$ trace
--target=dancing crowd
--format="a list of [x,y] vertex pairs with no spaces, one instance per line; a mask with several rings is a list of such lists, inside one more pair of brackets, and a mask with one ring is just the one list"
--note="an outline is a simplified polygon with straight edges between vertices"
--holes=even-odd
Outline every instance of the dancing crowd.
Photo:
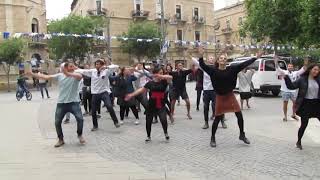
[[[175,64],[175,69],[170,65],[153,64],[150,68],[139,62],[133,67],[120,67],[103,58],[95,61],[93,69],[88,63],[81,67],[76,67],[72,62],[66,62],[61,65],[59,73],[52,75],[40,73],[27,72],[26,74],[45,83],[52,78],[59,82],[59,95],[55,115],[55,124],[57,135],[59,139],[55,147],[59,147],[65,144],[62,128],[63,119],[67,116],[65,123],[69,122],[71,112],[77,121],[77,132],[80,143],[85,144],[83,136],[83,116],[92,115],[92,131],[100,130],[98,120],[101,116],[101,106],[106,107],[116,128],[122,127],[125,118],[131,110],[134,115],[136,125],[140,124],[140,111],[145,114],[147,135],[146,142],[150,142],[152,124],[157,123],[159,118],[164,132],[165,139],[169,141],[170,137],[168,133],[168,119],[174,125],[175,106],[177,101],[181,98],[185,101],[187,110],[186,119],[192,120],[190,112],[191,107],[186,85],[186,79],[189,74],[194,74],[196,78],[197,103],[195,110],[199,111],[200,100],[203,93],[203,112],[204,122],[203,129],[209,129],[209,112],[211,106],[212,112],[212,131],[210,143],[210,147],[216,147],[216,133],[220,120],[223,128],[227,128],[224,115],[228,113],[235,113],[239,128],[239,139],[246,144],[251,144],[244,131],[244,118],[242,112],[244,101],[248,109],[250,107],[249,100],[252,96],[252,87],[251,83],[255,70],[247,68],[264,54],[261,52],[247,61],[233,65],[228,65],[226,54],[221,54],[216,60],[212,57],[207,58],[205,63],[203,46],[198,48],[198,57],[189,56],[193,69],[184,69],[182,63]],[[274,60],[278,74],[283,77],[281,86],[284,116],[283,121],[287,121],[287,107],[289,99],[293,101],[293,109],[292,118],[299,120],[301,116],[301,125],[298,134],[297,148],[302,149],[301,140],[310,118],[320,118],[320,90],[319,65],[315,64],[309,65],[307,59],[300,71],[294,71],[292,64],[288,64],[288,70],[281,69],[278,65],[278,59],[275,55]],[[238,81],[240,99],[240,106],[234,93]],[[115,103],[120,106],[120,113],[118,117],[114,109]],[[84,113],[82,113],[81,105],[83,105]]]

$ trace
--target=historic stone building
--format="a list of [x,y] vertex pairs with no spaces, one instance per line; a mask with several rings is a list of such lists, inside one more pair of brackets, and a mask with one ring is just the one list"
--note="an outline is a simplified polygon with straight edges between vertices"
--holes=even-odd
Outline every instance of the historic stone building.
[[[213,0],[164,0],[165,22],[167,34],[167,39],[171,41],[169,50],[167,54],[167,59],[172,62],[180,61],[185,62],[186,59],[185,52],[187,45],[177,42],[177,40],[188,41],[214,41],[213,13],[214,9]],[[88,15],[93,15],[100,11],[106,11],[107,16],[110,16],[110,36],[118,36],[127,31],[130,24],[139,21],[148,21],[156,23],[160,25],[160,16],[161,8],[159,0],[78,0],[74,0],[71,6],[72,14],[85,16]],[[111,44],[113,60],[114,60],[121,64],[129,64],[130,55],[124,55],[119,48],[119,42],[113,39]],[[214,53],[214,46],[208,46],[208,53]],[[105,29],[105,36],[108,29]]]
[[[214,20],[216,36],[216,42],[221,44],[223,48],[225,44],[236,45],[247,45],[251,43],[251,39],[249,38],[245,38],[241,37],[239,31],[244,22],[246,18],[246,11],[245,7],[244,2],[238,2],[234,4],[221,9],[214,12],[215,16],[215,20]],[[243,48],[230,46],[227,49],[228,54],[237,56],[237,55],[246,53],[246,51],[244,47]]]
[[[9,36],[11,36],[15,33],[47,33],[46,11],[45,0],[0,0],[0,32],[6,32],[10,33]],[[46,43],[41,42],[38,38],[33,38],[28,44],[28,49],[24,55],[25,60],[29,60],[33,57],[39,59],[48,59],[48,55]],[[0,41],[4,39],[4,35],[1,35]]]
[[[47,33],[46,9],[45,0],[0,0],[0,35],[1,33],[0,41],[3,41],[7,38],[12,36],[16,33]],[[26,61],[33,59],[41,60],[45,60],[49,59],[48,55],[49,56],[47,44],[39,38],[33,37],[35,38],[27,38],[27,43],[24,51],[23,56]],[[6,83],[2,83],[4,80],[2,68],[1,67],[0,74],[0,88],[1,90]],[[18,71],[18,66],[14,66],[11,73],[13,83],[15,80],[15,75]]]

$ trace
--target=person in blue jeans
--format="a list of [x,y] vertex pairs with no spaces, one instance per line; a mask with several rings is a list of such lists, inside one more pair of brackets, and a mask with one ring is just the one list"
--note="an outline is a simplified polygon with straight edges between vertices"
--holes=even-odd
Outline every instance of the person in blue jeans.
[[77,132],[80,144],[85,144],[85,141],[82,135],[83,129],[83,116],[81,110],[80,104],[80,100],[78,95],[78,91],[79,83],[82,78],[82,75],[74,72],[75,68],[74,64],[66,62],[63,66],[63,72],[53,75],[36,74],[31,72],[26,73],[34,78],[47,80],[52,79],[57,79],[59,86],[59,95],[55,115],[55,126],[58,138],[59,139],[57,143],[54,147],[60,147],[65,144],[64,139],[63,133],[61,125],[64,117],[67,113],[71,113],[75,116],[77,123]]

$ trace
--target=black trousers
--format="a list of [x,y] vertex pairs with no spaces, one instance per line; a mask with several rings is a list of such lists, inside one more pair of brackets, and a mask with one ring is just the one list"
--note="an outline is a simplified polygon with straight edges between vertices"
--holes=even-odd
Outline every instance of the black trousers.
[[[302,116],[301,119],[301,123],[300,127],[298,131],[298,141],[302,142],[301,141],[301,140],[308,125],[309,119],[309,117]],[[320,121],[320,117],[318,117],[319,122]]]
[[197,106],[196,106],[198,110],[200,103],[201,96],[202,92],[202,89],[197,89],[197,103],[196,101],[197,105],[196,103]]
[[214,115],[215,111],[215,102],[216,94],[214,90],[204,90],[203,93],[203,100],[204,112],[204,116],[205,122],[208,122],[209,118],[209,110],[210,104],[211,102],[211,107]]
[[118,124],[118,120],[112,105],[108,91],[103,93],[97,94],[93,94],[92,97],[92,116],[93,126],[96,128],[98,128],[97,113],[97,107],[101,105],[101,101],[103,101],[114,123],[114,124]]
[[130,107],[126,106],[120,106],[120,116],[121,120],[124,120],[125,113],[126,114],[129,110],[128,111],[129,107],[132,111],[136,119],[139,119],[138,111],[136,107],[137,106],[128,106]]
[[[211,139],[214,139],[215,141],[215,136],[218,126],[219,122],[223,120],[224,116],[225,115],[219,115],[221,116],[216,116],[214,122],[213,120],[212,129],[212,135]],[[244,122],[242,112],[240,111],[241,112],[236,112],[235,114],[237,118],[238,122],[239,130],[240,130],[240,134],[243,134],[244,132]]]
[[87,112],[91,112],[92,96],[90,89],[87,89],[91,87],[83,87],[82,90],[83,100],[82,100],[84,107],[85,111]]
[[44,98],[44,96],[43,89],[44,89],[48,98],[49,98],[49,95],[47,87],[47,83],[39,83],[40,93],[41,91],[42,98]]
[[153,119],[156,116],[158,116],[162,125],[163,130],[165,134],[167,134],[167,130],[168,126],[167,121],[167,115],[166,108],[164,107],[161,109],[156,111],[153,109],[148,110],[146,114],[146,126],[147,136],[150,137],[151,137],[151,131]]

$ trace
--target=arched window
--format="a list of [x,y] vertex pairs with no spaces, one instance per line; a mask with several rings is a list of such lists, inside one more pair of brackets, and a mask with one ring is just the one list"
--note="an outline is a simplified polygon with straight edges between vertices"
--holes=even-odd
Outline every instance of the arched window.
[[37,19],[35,18],[32,19],[32,23],[31,27],[32,33],[39,33],[39,23]]

